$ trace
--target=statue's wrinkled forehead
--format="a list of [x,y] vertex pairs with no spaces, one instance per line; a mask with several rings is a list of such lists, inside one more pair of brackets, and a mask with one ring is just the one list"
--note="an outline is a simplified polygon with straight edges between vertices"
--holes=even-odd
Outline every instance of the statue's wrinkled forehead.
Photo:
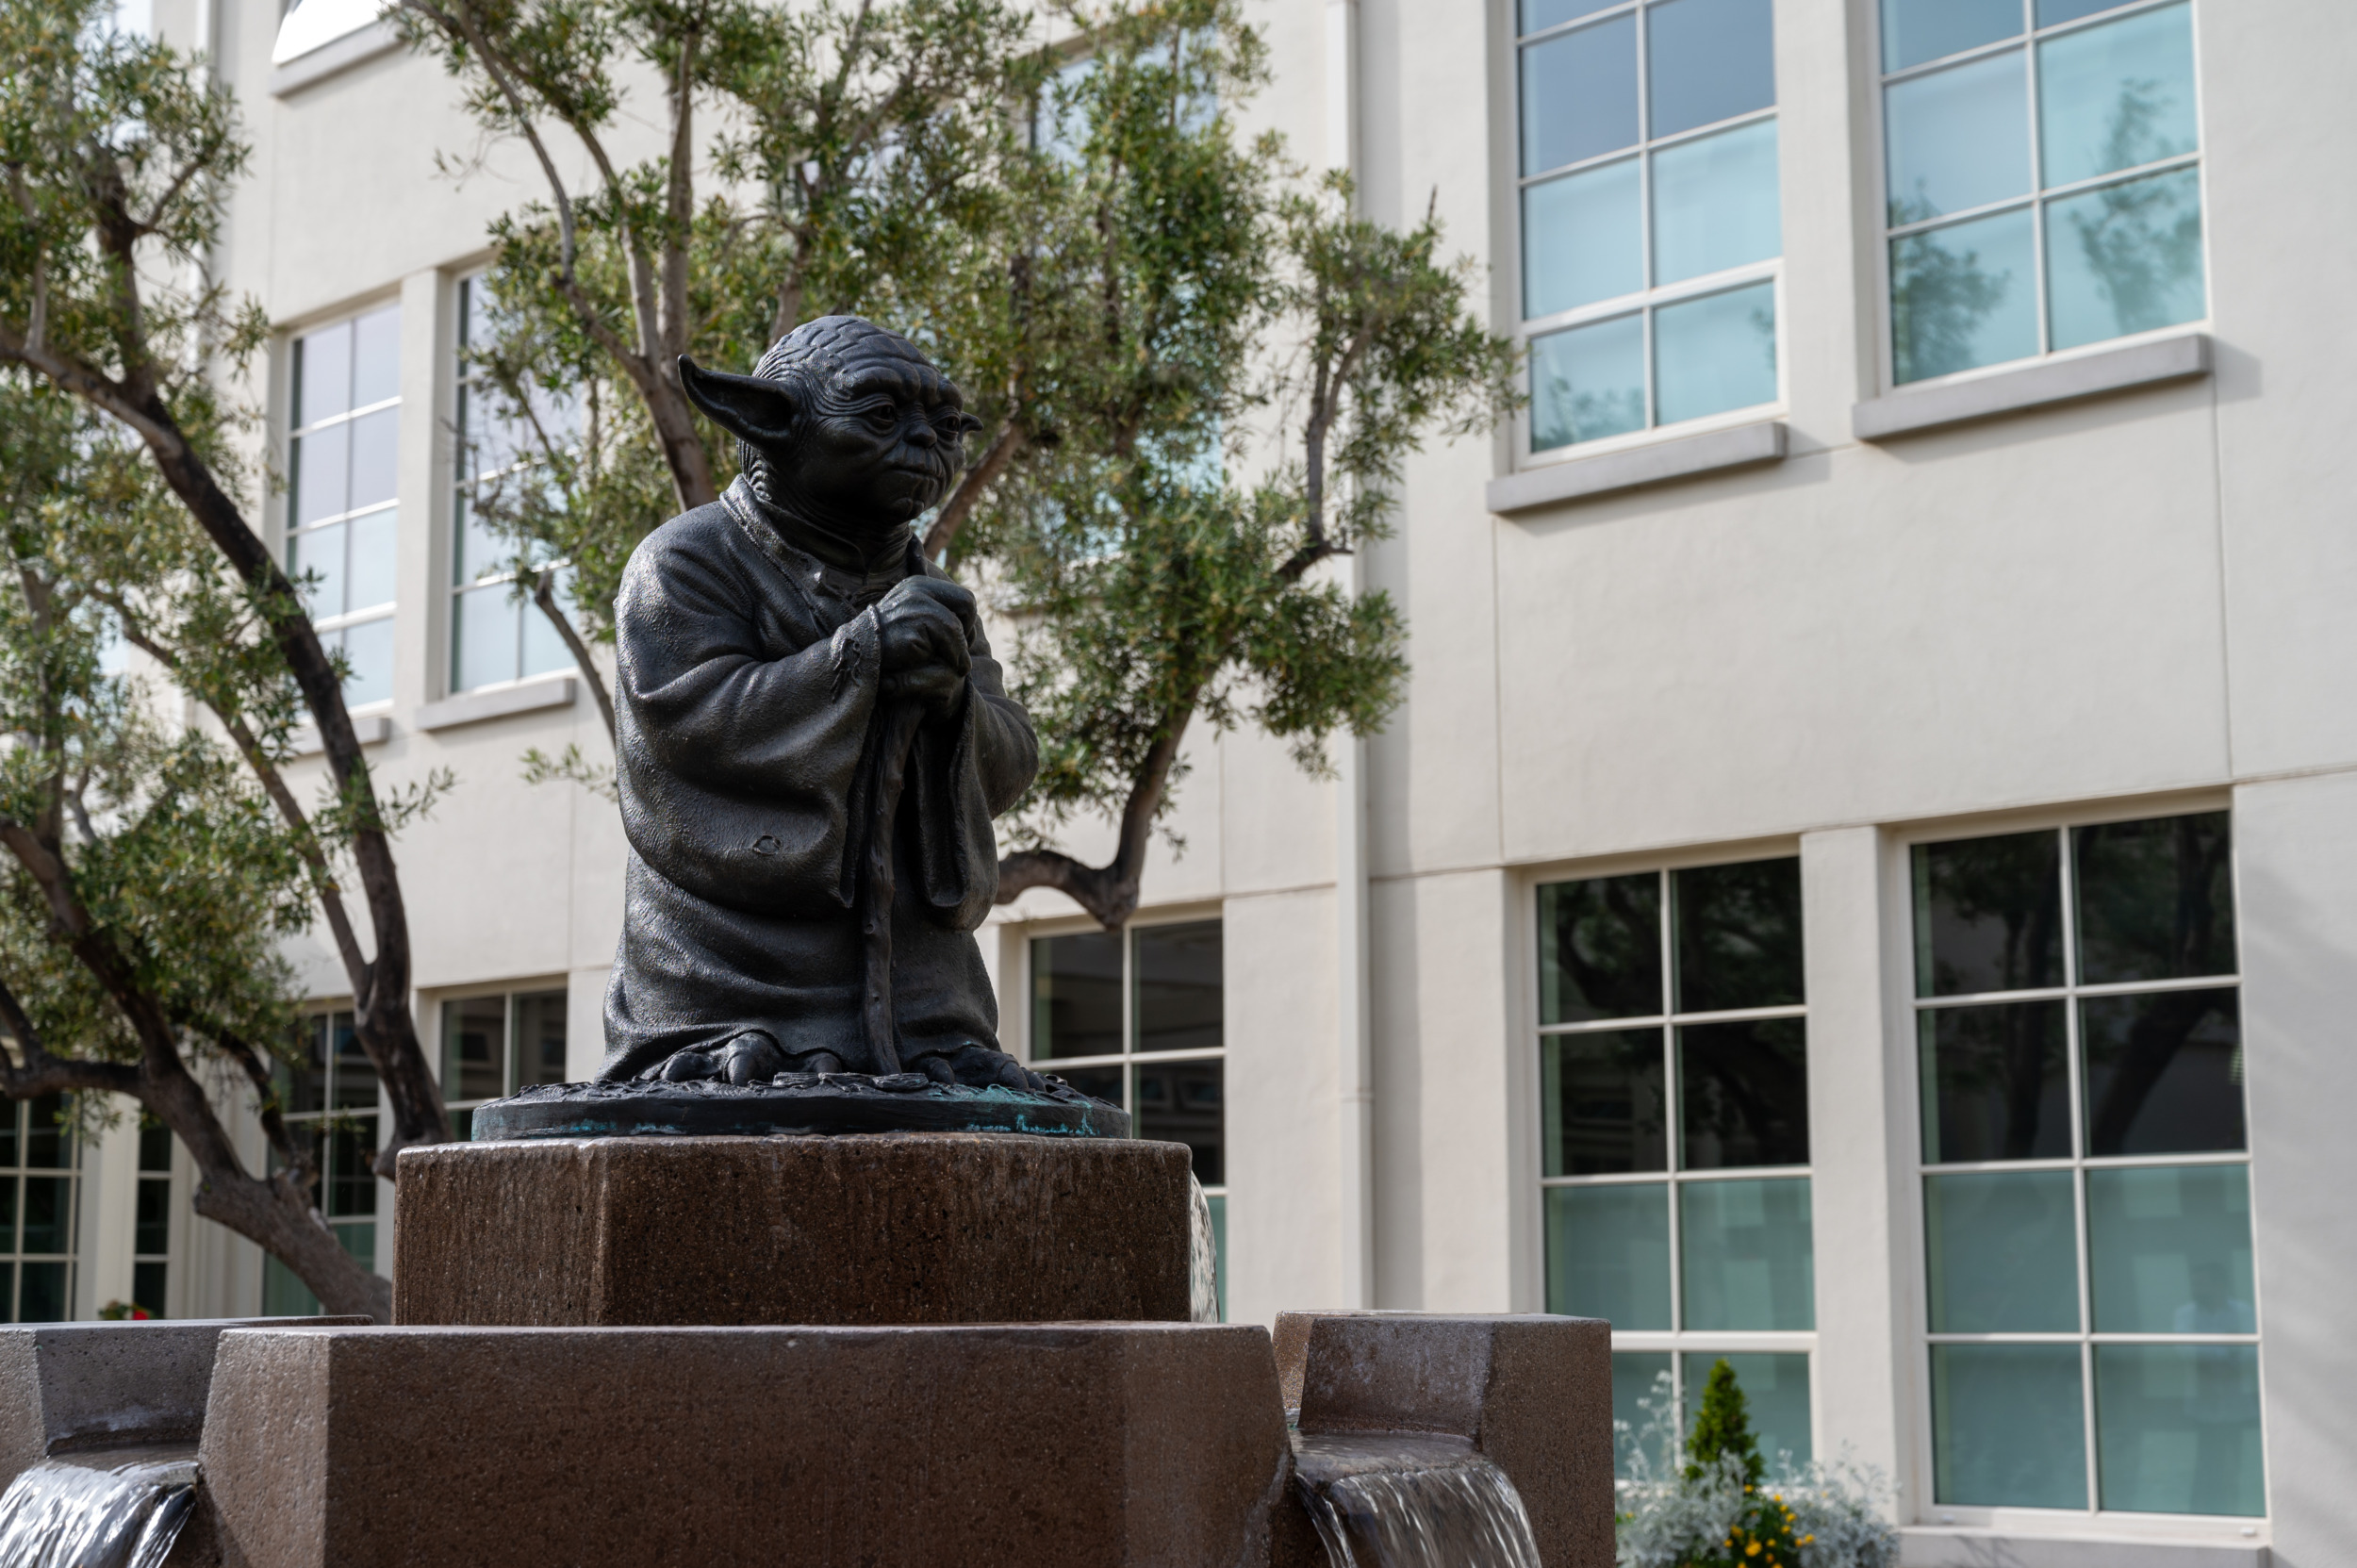
[[754,374],[779,383],[802,378],[828,402],[879,393],[931,402],[958,398],[957,388],[905,338],[858,318],[836,316],[806,322],[777,341],[761,358]]

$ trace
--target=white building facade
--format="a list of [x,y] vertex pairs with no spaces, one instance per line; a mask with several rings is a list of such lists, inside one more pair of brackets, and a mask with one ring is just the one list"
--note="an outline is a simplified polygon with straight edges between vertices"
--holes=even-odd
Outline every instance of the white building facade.
[[[1350,165],[1371,216],[1404,223],[1436,199],[1453,244],[1486,264],[1490,320],[1528,346],[1533,401],[1510,428],[1409,460],[1394,536],[1353,565],[1407,613],[1414,670],[1393,725],[1314,781],[1260,736],[1199,737],[1178,809],[1184,856],[1157,855],[1132,928],[1104,934],[1054,894],[1029,893],[985,930],[1009,1048],[1133,1108],[1146,1133],[1188,1141],[1220,1213],[1228,1314],[1263,1322],[1287,1306],[1580,1312],[1614,1320],[1617,1407],[1731,1360],[1772,1447],[1871,1462],[1895,1478],[1909,1562],[2342,1564],[2357,1362],[2339,1322],[2357,1279],[2342,1102],[2357,1103],[2357,709],[2333,675],[2357,664],[2357,448],[2337,327],[2357,209],[2322,195],[2357,158],[2357,121],[2339,109],[2357,10],[2302,0],[1259,0],[1276,82],[1252,107],[1306,157]],[[216,263],[281,326],[262,390],[291,484],[270,524],[354,666],[353,699],[388,781],[453,769],[458,790],[399,844],[416,954],[417,1015],[454,1108],[597,1066],[624,849],[612,807],[571,785],[523,784],[519,754],[606,741],[561,652],[470,553],[452,460],[468,296],[490,218],[537,193],[512,149],[453,179],[434,156],[477,146],[439,67],[396,50],[370,8],[164,0],[164,34],[211,41],[256,145]],[[188,1208],[186,1165],[126,1128],[71,1163],[26,1124],[0,1151],[19,1188],[21,1312],[147,1295],[172,1315],[304,1308],[301,1290]],[[338,1050],[339,969],[312,957],[318,1071],[289,1081],[290,1110],[320,1118],[331,1222],[352,1249],[390,1267],[392,1189],[364,1175],[378,1102],[364,1062]]]

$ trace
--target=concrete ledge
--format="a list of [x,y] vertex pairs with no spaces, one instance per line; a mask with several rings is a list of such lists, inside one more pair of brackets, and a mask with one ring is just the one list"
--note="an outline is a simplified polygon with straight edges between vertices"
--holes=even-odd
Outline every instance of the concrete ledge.
[[1751,465],[1780,461],[1787,454],[1788,431],[1782,421],[1764,421],[1667,439],[1591,456],[1574,458],[1494,479],[1487,486],[1486,502],[1490,511],[1508,517],[1562,503]]
[[[387,716],[380,714],[355,718],[352,721],[358,743],[363,747],[383,743],[391,734],[390,720]],[[295,731],[289,738],[289,749],[292,755],[302,757],[321,754],[324,750],[316,727],[306,724]]]
[[391,21],[380,18],[270,71],[269,91],[272,96],[285,97],[337,74],[398,48],[401,42]]
[[414,713],[412,721],[417,730],[428,732],[542,709],[569,706],[575,701],[579,684],[575,676],[567,675],[552,679],[540,679],[478,691],[458,694],[422,706]]
[[1992,375],[1910,391],[1900,391],[1854,405],[1853,429],[1857,439],[1872,441],[2208,374],[2211,368],[2211,343],[2207,334],[2194,333],[2067,359],[2048,361]]
[[2121,1537],[2034,1536],[1963,1527],[1917,1526],[1902,1527],[1901,1568],[2268,1568],[2269,1549],[2264,1544],[2176,1542]]

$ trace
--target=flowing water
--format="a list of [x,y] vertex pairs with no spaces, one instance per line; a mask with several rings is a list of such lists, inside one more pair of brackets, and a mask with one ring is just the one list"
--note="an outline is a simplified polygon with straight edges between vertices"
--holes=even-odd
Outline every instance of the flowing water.
[[195,1463],[190,1456],[150,1450],[139,1455],[96,1453],[42,1461],[20,1474],[0,1497],[0,1563],[8,1568],[160,1568],[194,1507]]
[[1295,1484],[1321,1537],[1333,1568],[1539,1568],[1539,1556],[1528,1516],[1511,1481],[1497,1466],[1460,1440],[1377,1435],[1300,1435],[1295,1438]]
[[1216,1275],[1216,1255],[1208,1199],[1198,1180],[1190,1172],[1191,1321],[1197,1323],[1217,1323],[1220,1319]]

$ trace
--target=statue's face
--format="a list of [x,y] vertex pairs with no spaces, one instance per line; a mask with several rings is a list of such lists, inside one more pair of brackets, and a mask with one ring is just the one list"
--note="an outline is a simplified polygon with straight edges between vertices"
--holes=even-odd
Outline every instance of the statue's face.
[[837,518],[869,518],[894,525],[909,522],[946,496],[963,465],[963,437],[975,421],[964,413],[958,389],[929,368],[896,357],[849,365],[829,379],[816,405],[799,421],[794,451],[773,456],[773,464],[800,499]]

